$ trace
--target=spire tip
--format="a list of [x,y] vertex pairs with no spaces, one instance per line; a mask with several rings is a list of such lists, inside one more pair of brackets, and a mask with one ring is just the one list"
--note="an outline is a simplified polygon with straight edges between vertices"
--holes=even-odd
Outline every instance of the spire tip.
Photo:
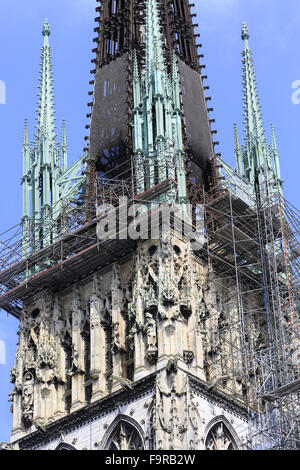
[[249,33],[248,27],[246,23],[247,22],[243,22],[242,29],[242,40],[248,40],[250,36]]
[[50,36],[50,26],[47,18],[45,18],[43,26],[43,34],[44,38],[46,36]]

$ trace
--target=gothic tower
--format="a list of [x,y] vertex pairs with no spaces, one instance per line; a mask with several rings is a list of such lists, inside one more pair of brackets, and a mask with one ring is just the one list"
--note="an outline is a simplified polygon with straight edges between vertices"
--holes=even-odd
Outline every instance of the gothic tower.
[[[92,73],[96,76],[90,83],[94,85],[93,100],[90,104],[92,109],[88,115],[91,119],[89,142],[89,152],[88,177],[89,199],[92,193],[95,171],[109,172],[119,178],[125,178],[130,172],[133,147],[132,127],[134,108],[134,98],[132,84],[134,80],[134,56],[137,60],[137,67],[141,70],[147,63],[147,56],[150,52],[145,44],[147,39],[151,49],[155,47],[153,34],[160,35],[159,42],[160,52],[163,56],[163,65],[171,74],[174,55],[176,51],[178,72],[180,73],[183,120],[183,139],[186,169],[189,175],[188,185],[194,183],[202,185],[204,180],[207,185],[215,184],[215,146],[218,142],[213,142],[213,135],[217,132],[210,127],[213,121],[208,118],[212,108],[207,108],[207,103],[211,98],[205,96],[205,92],[209,87],[202,83],[207,77],[201,74],[204,65],[199,65],[199,58],[204,57],[197,51],[203,45],[195,43],[198,35],[194,33],[193,17],[189,3],[185,0],[168,1],[160,0],[154,4],[159,18],[155,31],[149,31],[146,22],[148,8],[155,8],[140,0],[121,1],[102,1],[97,10],[100,16],[95,19],[99,26],[94,30],[99,34],[95,39],[96,47],[93,51],[97,56],[92,62],[96,65]],[[154,109],[150,109],[151,113],[150,120],[155,121]]]
[[[60,153],[55,141],[48,44],[49,26],[45,22],[38,133],[29,166],[29,149],[26,123],[24,145],[24,212],[21,251],[15,250],[13,260],[0,275],[0,306],[20,319],[18,348],[11,378],[14,387],[11,396],[13,416],[12,447],[21,449],[160,450],[218,450],[281,447],[283,435],[286,447],[291,448],[297,444],[297,379],[298,315],[297,273],[300,252],[293,211],[282,198],[278,148],[273,131],[271,148],[264,136],[253,63],[248,44],[249,34],[244,24],[242,35],[244,44],[243,61],[246,125],[245,146],[241,146],[235,126],[235,153],[237,168],[233,169],[216,153],[204,86],[191,11],[187,0],[103,0],[98,8],[96,52],[90,119],[89,145],[74,169],[67,169],[65,126]],[[29,190],[37,201],[30,214],[28,203]],[[86,164],[87,168],[79,180],[76,171]],[[39,177],[41,193],[34,192],[34,184]],[[83,198],[75,198],[84,184]]]

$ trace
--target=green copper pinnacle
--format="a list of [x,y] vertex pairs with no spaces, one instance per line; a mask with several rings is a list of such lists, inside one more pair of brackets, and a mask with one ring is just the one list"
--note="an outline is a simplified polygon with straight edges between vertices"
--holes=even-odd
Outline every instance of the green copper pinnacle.
[[[186,201],[186,186],[182,129],[182,113],[180,103],[180,95],[179,78],[176,54],[173,55],[172,74],[168,73],[162,40],[161,25],[157,0],[148,0],[146,6],[146,61],[143,69],[139,65],[136,52],[134,52],[133,63],[133,83],[134,105],[133,143],[138,179],[138,191],[141,192],[170,177],[175,178],[175,170],[178,186],[178,196],[180,201]],[[154,179],[154,166],[159,166],[159,178]]]
[[244,46],[242,54],[243,72],[243,93],[245,125],[245,146],[242,152],[239,142],[237,129],[235,125],[235,155],[237,172],[240,176],[244,176],[249,181],[254,191],[256,180],[262,186],[265,181],[269,181],[274,191],[282,192],[282,182],[280,178],[279,157],[274,131],[272,129],[272,135],[273,149],[269,147],[265,134],[263,123],[259,98],[253,58],[249,46],[249,31],[245,21],[242,26],[242,32],[241,36]]
[[85,156],[80,158],[68,171],[67,164],[68,153],[65,120],[62,125],[62,139],[61,146],[57,141],[55,130],[55,117],[51,54],[51,49],[49,43],[50,30],[49,21],[45,19],[42,32],[44,38],[43,42],[39,83],[37,119],[35,139],[30,149],[29,147],[28,122],[26,118],[24,132],[23,155],[23,175],[22,179],[23,189],[23,256],[26,257],[31,251],[35,251],[56,239],[55,227],[52,231],[48,229],[60,215],[62,206],[61,201],[62,194],[68,201],[79,193],[81,185],[85,179],[84,175],[80,174],[85,164]]

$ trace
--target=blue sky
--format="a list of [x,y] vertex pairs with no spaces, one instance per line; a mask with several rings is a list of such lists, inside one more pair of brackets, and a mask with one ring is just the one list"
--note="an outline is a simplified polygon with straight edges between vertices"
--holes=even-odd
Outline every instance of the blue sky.
[[[53,54],[57,131],[60,137],[62,118],[67,120],[70,164],[82,154],[84,141],[89,85],[93,43],[96,0],[15,0],[12,7],[11,0],[1,0],[0,11],[0,80],[6,84],[6,105],[0,104],[0,157],[1,161],[0,184],[0,233],[20,220],[22,204],[20,180],[22,171],[22,147],[24,119],[29,118],[30,137],[33,138],[42,37],[41,32],[44,18],[48,17],[52,32],[50,39]],[[225,160],[232,164],[233,148],[233,123],[237,122],[241,139],[243,130],[242,103],[241,57],[242,43],[240,36],[242,22],[247,21],[250,33],[250,46],[254,53],[256,72],[266,132],[269,137],[270,122],[274,122],[281,158],[282,175],[285,182],[285,196],[294,204],[300,208],[299,182],[300,164],[299,140],[300,106],[292,103],[292,83],[300,78],[300,50],[299,46],[300,0],[199,0],[195,0],[199,28],[212,100],[220,149]],[[13,363],[17,336],[17,321],[0,311],[0,340],[6,343],[6,365],[0,365],[0,441],[9,440],[11,420],[7,398],[11,388],[9,381],[9,370]]]

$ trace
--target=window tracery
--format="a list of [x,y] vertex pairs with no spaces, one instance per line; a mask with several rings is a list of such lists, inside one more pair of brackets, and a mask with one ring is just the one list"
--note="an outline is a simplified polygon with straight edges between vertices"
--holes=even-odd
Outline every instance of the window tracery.
[[222,450],[220,451],[229,450],[236,450],[236,444],[234,440],[226,426],[223,422],[217,422],[211,429],[208,434],[206,439],[205,446],[206,450]]

